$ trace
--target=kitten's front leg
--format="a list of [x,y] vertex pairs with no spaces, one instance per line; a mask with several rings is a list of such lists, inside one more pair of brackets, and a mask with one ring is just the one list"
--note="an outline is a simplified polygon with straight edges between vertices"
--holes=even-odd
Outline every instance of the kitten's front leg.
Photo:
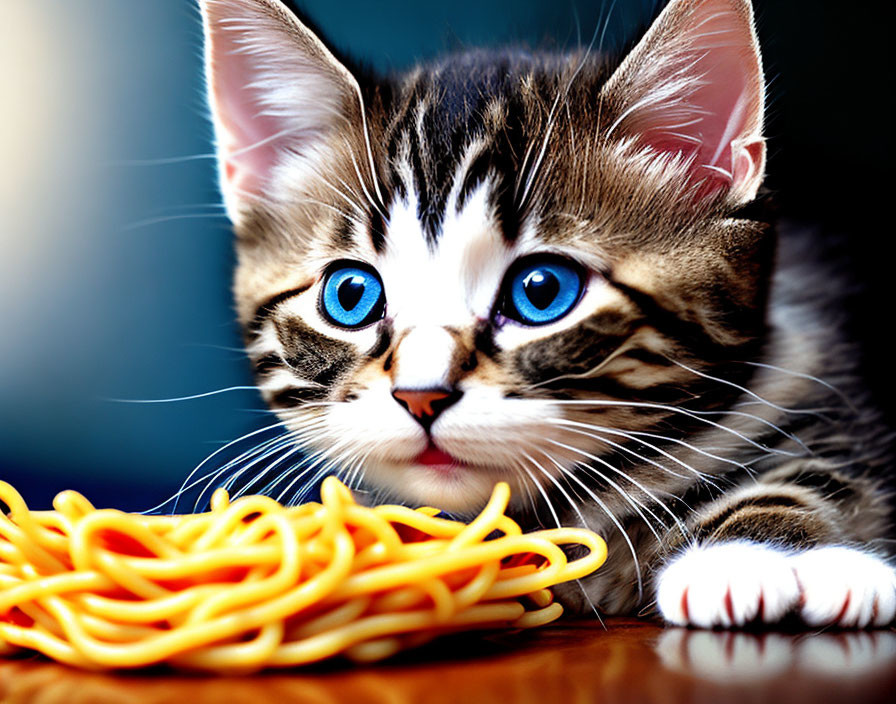
[[662,616],[672,624],[702,627],[736,627],[754,623],[774,623],[794,613],[807,625],[858,628],[888,625],[896,616],[896,569],[860,545],[873,537],[878,523],[882,529],[880,502],[872,489],[861,480],[847,478],[818,466],[785,467],[759,483],[740,490],[712,504],[696,518],[693,528],[698,542],[682,550],[664,566],[657,578],[657,606]]

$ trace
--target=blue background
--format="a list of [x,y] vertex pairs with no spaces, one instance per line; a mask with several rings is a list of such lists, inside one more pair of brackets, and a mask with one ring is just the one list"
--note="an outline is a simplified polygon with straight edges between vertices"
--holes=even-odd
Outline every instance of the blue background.
[[[0,149],[7,157],[0,181],[0,477],[15,484],[34,505],[45,505],[61,488],[81,489],[98,503],[141,511],[171,495],[195,464],[223,444],[270,421],[254,391],[237,391],[179,403],[137,404],[109,400],[177,397],[252,383],[233,318],[230,290],[231,240],[218,201],[201,77],[201,34],[198,13],[189,0],[5,0],[0,13],[0,74],[9,111],[0,120]],[[869,249],[874,222],[868,208],[886,182],[893,149],[888,119],[871,94],[885,72],[883,21],[871,8],[844,10],[831,2],[757,2],[768,73],[773,80],[770,125],[772,183],[787,213],[817,222],[825,232],[849,232],[847,246],[862,277],[884,291],[885,265]],[[335,47],[384,71],[400,69],[454,47],[512,42],[555,48],[585,43],[610,9],[610,2],[491,0],[455,0],[449,3],[306,1],[300,6]],[[650,0],[618,0],[609,18],[605,44],[611,50],[635,38],[660,7]],[[871,340],[881,333],[870,312],[856,316],[857,333]],[[884,366],[883,354],[872,344],[867,364]],[[889,399],[891,381],[878,390]]]

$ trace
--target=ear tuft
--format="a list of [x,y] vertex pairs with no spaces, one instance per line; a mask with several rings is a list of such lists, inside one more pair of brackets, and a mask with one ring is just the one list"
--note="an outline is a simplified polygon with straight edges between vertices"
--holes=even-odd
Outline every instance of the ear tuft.
[[645,36],[619,67],[602,90],[601,100],[614,107],[614,116],[605,136],[622,135],[634,137],[657,152],[688,159],[690,176],[702,195],[725,193],[738,205],[754,199],[764,176],[765,145],[762,133],[764,106],[764,87],[760,54],[749,0],[671,0]]
[[331,132],[343,121],[351,117],[358,91],[356,80],[312,32],[305,27],[279,0],[200,0],[205,32],[206,71],[211,108],[215,126],[221,185],[228,214],[235,223],[253,203],[278,201],[284,194],[277,181],[277,168],[290,160],[292,182],[321,158]]

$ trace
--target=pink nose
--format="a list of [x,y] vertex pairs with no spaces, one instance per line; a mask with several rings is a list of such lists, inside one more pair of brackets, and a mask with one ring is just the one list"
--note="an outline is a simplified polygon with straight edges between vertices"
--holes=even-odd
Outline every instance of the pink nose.
[[460,396],[444,389],[415,390],[397,389],[392,392],[393,397],[412,415],[420,422],[426,426],[430,424],[440,412],[449,406]]

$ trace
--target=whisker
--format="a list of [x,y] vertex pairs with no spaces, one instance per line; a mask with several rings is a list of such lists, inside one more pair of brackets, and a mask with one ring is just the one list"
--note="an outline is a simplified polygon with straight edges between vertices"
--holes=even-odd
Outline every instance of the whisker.
[[736,389],[746,394],[757,401],[776,410],[786,413],[802,413],[824,418],[824,417],[814,411],[808,410],[793,409],[785,408],[766,399],[748,388],[735,383],[709,374],[690,367],[679,361],[666,356],[665,358],[672,363],[699,377],[720,383]]
[[[289,459],[302,452],[304,448],[300,445],[293,443],[289,443],[294,446],[286,452],[282,451],[290,446],[278,448],[279,456],[261,470],[249,481],[234,494],[233,499],[250,493],[250,491],[260,480]],[[228,479],[224,486],[229,491],[235,485],[240,473]],[[259,493],[265,495],[267,494],[263,488]]]
[[[118,167],[135,167],[171,165],[201,160],[213,160],[219,158],[217,153],[213,152],[171,157],[166,157],[150,159],[123,160],[106,162],[105,166]],[[228,158],[237,157],[265,145],[270,142],[293,133],[296,128],[290,127],[267,137],[255,143],[251,144],[229,153]]]
[[[545,505],[548,509],[557,527],[561,528],[562,524],[556,511],[540,482],[537,481],[531,471],[522,462],[518,466],[525,471],[531,481],[533,486],[537,489],[540,494]],[[537,466],[537,463],[524,451],[522,451],[523,456],[527,458],[532,463]],[[550,477],[553,482],[553,477]]]
[[[267,496],[271,496],[276,486],[287,479],[296,468],[301,467],[309,458],[304,455],[297,461],[292,464],[283,471],[280,472],[256,493],[260,495]],[[253,483],[266,474],[267,470],[265,472],[259,473],[258,477],[251,482]],[[243,490],[241,489],[237,496],[242,494]],[[283,459],[292,454],[288,453]]]
[[[290,451],[276,460],[274,466],[282,460],[302,450],[304,445],[304,436],[323,425],[323,419],[313,418],[303,422],[303,426],[297,430],[288,432],[272,440],[265,448],[263,453],[226,480],[224,486],[229,492],[239,479],[243,475],[259,463],[292,447]],[[198,496],[194,505],[194,511],[201,505],[203,495],[213,487],[221,476],[247,458],[241,456],[226,464],[218,470],[210,474],[211,478]],[[252,484],[269,470],[270,466],[260,472],[249,484]],[[239,496],[246,493],[247,487],[243,487],[235,496]]]
[[[840,409],[833,407],[819,407],[815,408],[804,408],[790,409],[785,412],[789,413],[813,415],[826,422],[833,423],[834,421],[830,416],[825,414],[835,413]],[[761,401],[739,401],[730,407],[737,408],[753,406],[761,406],[768,405]]]
[[[645,511],[660,525],[666,529],[665,523],[654,513],[637,499],[631,496],[615,482],[597,469],[585,462],[577,461],[577,465],[587,472],[591,472],[614,489],[633,509],[642,519],[654,536],[658,543],[663,543],[660,535],[641,510]],[[558,446],[589,458],[602,464],[615,473],[622,474],[619,470],[603,460],[577,448],[552,440],[547,441]]]
[[[181,485],[179,489],[175,494],[156,506],[141,513],[148,514],[159,510],[170,502],[174,501],[173,513],[177,513],[178,499],[183,493],[194,487],[206,477],[203,477],[190,484],[190,481],[201,468],[213,458],[227,449],[249,438],[271,430],[284,425],[283,421],[269,425],[246,434],[226,444],[209,455],[193,469]],[[256,452],[256,448],[252,448],[248,453]]]
[[325,208],[354,223],[358,227],[363,229],[366,225],[366,223],[357,217],[349,214],[334,205],[316,199],[306,198],[305,201]]
[[[193,512],[200,511],[202,495],[217,483],[220,478],[238,467],[244,462],[249,461],[253,463],[269,455],[272,450],[276,451],[285,446],[287,435],[283,434],[272,439],[265,441],[242,453],[222,466],[208,472],[199,477],[178,493],[178,499],[188,491],[202,484],[199,496],[193,503]],[[177,501],[173,511],[177,513]]]
[[593,407],[619,407],[648,408],[682,414],[704,423],[735,436],[747,443],[763,451],[791,457],[803,457],[803,454],[766,446],[733,429],[702,417],[706,415],[733,415],[747,417],[773,428],[805,449],[807,453],[812,454],[799,439],[783,430],[766,420],[751,414],[733,411],[699,411],[673,406],[645,402],[619,401],[603,399],[595,400],[552,400],[553,403],[561,405],[585,405]]
[[351,488],[355,483],[355,479],[357,480],[353,490],[359,490],[363,482],[366,471],[364,465],[372,450],[370,450],[359,458],[355,463],[358,466],[353,470],[355,476],[352,477],[352,481],[349,485]]
[[[286,487],[277,495],[276,500],[284,504],[284,498],[296,484],[299,481],[316,467],[327,460],[327,456],[326,451],[320,450],[308,456],[288,470],[284,475],[284,479],[292,473],[298,472]],[[312,461],[310,465],[306,467],[302,464],[310,460]]]
[[186,401],[198,399],[236,391],[259,391],[259,387],[255,386],[235,386],[186,396],[160,399],[132,399],[110,398],[102,398],[103,401],[119,403],[146,404],[168,403]]
[[533,184],[538,176],[555,124],[555,113],[563,95],[558,93],[555,99],[548,116],[545,134],[539,153],[526,179],[523,192],[519,200],[519,209],[524,208],[531,190]]
[[[245,494],[248,485],[252,485],[267,469],[267,466],[259,472],[254,472],[247,485],[242,487],[233,494],[233,488],[242,477],[256,466],[272,458],[276,458],[274,464],[285,454],[294,454],[297,450],[287,434],[277,443],[271,445],[260,455],[228,477],[221,485],[235,499]],[[212,494],[221,477],[231,470],[240,465],[238,463],[231,466],[225,466],[216,471],[200,492],[194,503],[194,511],[198,511],[205,504],[203,500],[206,494]]]
[[[331,446],[320,450],[311,456],[316,460],[308,467],[303,469],[277,497],[278,501],[283,502],[285,497],[301,478],[323,463],[323,466],[311,481],[306,483],[312,485],[317,477],[326,473],[337,463],[343,460],[346,451],[351,447],[351,439],[344,439]],[[296,493],[301,494],[301,489]],[[341,446],[346,449],[340,450]],[[334,457],[330,456],[335,453]]]
[[751,361],[741,361],[740,363],[781,372],[798,378],[802,378],[816,383],[830,390],[840,397],[852,411],[857,411],[857,409],[843,391],[832,384],[818,377],[805,373],[799,372],[770,364]]
[[[585,456],[590,460],[595,461],[606,467],[611,471],[619,475],[639,489],[668,514],[685,535],[689,532],[679,517],[642,484],[604,459],[580,449],[552,440],[547,440],[551,443]],[[666,525],[651,509],[632,498],[636,502],[656,520],[659,525],[668,530]],[[590,472],[596,469],[585,462],[579,464]],[[658,542],[663,544],[658,534],[653,532]],[[604,481],[611,482],[607,476],[603,475]]]
[[193,347],[218,350],[236,353],[242,358],[248,356],[248,353],[245,347],[238,347],[208,343],[195,342],[193,343],[185,342],[180,345],[186,347]]
[[[741,417],[750,419],[779,433],[796,444],[804,450],[806,454],[810,455],[814,454],[805,444],[800,438],[793,433],[787,431],[769,420],[757,415],[741,411],[732,410],[732,409],[716,411],[700,411],[689,409],[682,409],[694,414],[701,415],[717,415]],[[764,447],[759,443],[760,449],[777,452],[784,455],[788,455],[788,452],[779,448],[774,448]],[[790,456],[799,457],[805,456],[799,453],[789,453]]]
[[[339,188],[331,182],[321,170],[314,167],[310,167],[316,176],[327,188],[340,197],[361,216],[366,216],[367,212],[360,204],[347,194],[356,195],[356,192],[343,180],[337,176],[338,183],[343,186],[345,191]],[[345,145],[349,146],[347,140]]]
[[107,162],[103,165],[111,167],[136,167],[159,166],[170,165],[202,160],[210,160],[218,158],[216,153],[206,153],[171,157],[165,157],[150,159],[143,159],[123,160]]
[[708,480],[707,476],[692,468],[668,454],[649,444],[631,437],[621,432],[617,432],[597,426],[593,426],[573,421],[560,420],[551,422],[562,427],[567,427],[570,432],[574,432],[600,441],[653,466],[679,479],[688,480],[688,476],[675,472],[656,461],[648,458],[622,444],[613,441],[603,436],[576,429],[580,428],[586,428],[610,434],[619,435],[632,439],[659,452],[670,459],[676,460],[678,464],[689,470],[700,480]]
[[[630,435],[635,439],[658,452],[666,454],[658,447],[639,439],[642,437],[649,437],[655,439],[670,442],[682,446],[691,451],[711,459],[715,460],[743,469],[753,477],[754,473],[746,464],[715,454],[707,449],[701,448],[676,438],[648,432],[644,431],[623,431]],[[681,460],[670,454],[668,458],[680,463]],[[705,478],[709,476],[705,473],[699,473]]]
[[[371,142],[370,132],[367,119],[363,96],[359,86],[357,86],[357,95],[360,106],[360,111],[362,122],[362,130],[364,137],[366,150],[368,158],[368,164],[375,191],[379,199],[379,203],[386,203],[380,190],[378,180],[376,173],[375,162]],[[378,206],[377,209],[383,216],[385,220],[389,220]]]
[[544,451],[538,451],[553,463],[562,474],[579,485],[607,516],[620,533],[631,553],[637,577],[638,596],[639,602],[643,596],[643,586],[640,563],[634,546],[629,535],[619,520],[602,499],[573,472],[563,466],[553,457]]
[[[641,439],[641,436],[670,441],[684,446],[689,449],[711,458],[736,466],[749,472],[748,468],[741,463],[706,452],[686,442],[660,435],[639,431],[624,431],[620,429],[613,428],[563,419],[553,419],[549,421],[559,425],[572,425],[626,438],[640,443],[653,450],[691,472],[699,479],[705,481],[715,488],[722,490],[712,482],[709,475],[694,468],[665,450]],[[629,453],[629,448],[612,442],[604,438],[599,438],[604,442]],[[634,453],[630,453],[644,460],[649,461]],[[676,473],[671,473],[675,476],[686,478]],[[663,467],[667,471],[671,471],[667,468]]]
[[[283,441],[295,435],[288,432],[263,442],[246,451],[220,468],[191,481],[198,472],[215,457],[230,448],[250,438],[286,425],[286,421],[280,421],[255,430],[227,443],[210,454],[195,467],[185,479],[180,488],[174,495],[157,506],[143,513],[149,513],[159,510],[169,502],[174,501],[173,513],[177,513],[180,498],[187,491],[195,487],[210,477],[213,482],[224,473],[241,462],[269,449],[275,444]],[[299,428],[297,435],[314,427],[315,422],[320,419],[312,418],[305,422],[305,426]]]
[[535,520],[540,522],[538,517],[537,504],[536,500],[529,482],[522,481],[525,479],[519,473],[517,464],[513,463],[511,466],[521,478],[520,485],[525,492],[527,497],[531,513]]
[[617,0],[612,0],[611,4],[607,12],[607,14],[604,20],[598,44],[598,51],[601,52],[604,50],[604,42],[609,23],[616,6]]
[[[588,528],[588,524],[578,507],[577,503],[572,499],[562,486],[560,482],[554,477],[543,467],[524,451],[523,454],[544,476],[554,484],[567,501],[578,517],[580,522],[583,527]],[[556,523],[558,528],[562,527],[560,520],[550,503],[546,494],[540,483],[536,481],[524,464],[522,467],[539,490],[547,503]],[[576,583],[594,614],[600,619],[597,609],[591,600],[583,584],[581,579],[577,579]]]
[[[354,458],[355,452],[349,445],[345,449],[325,463],[312,477],[308,482],[295,493],[288,503],[290,505],[294,505],[303,499],[314,485],[322,478],[333,472],[337,476],[344,475],[354,467]],[[347,470],[346,463],[351,463]]]
[[182,214],[155,217],[137,221],[124,226],[119,230],[122,232],[127,232],[155,225],[169,222],[198,219],[215,218],[226,219],[229,217],[224,213],[188,213]]
[[357,454],[357,450],[347,447],[340,457],[338,464],[340,465],[336,470],[336,474],[342,478],[343,483],[351,489],[357,475],[361,470],[361,465],[363,461],[370,452],[366,453],[363,457]]

